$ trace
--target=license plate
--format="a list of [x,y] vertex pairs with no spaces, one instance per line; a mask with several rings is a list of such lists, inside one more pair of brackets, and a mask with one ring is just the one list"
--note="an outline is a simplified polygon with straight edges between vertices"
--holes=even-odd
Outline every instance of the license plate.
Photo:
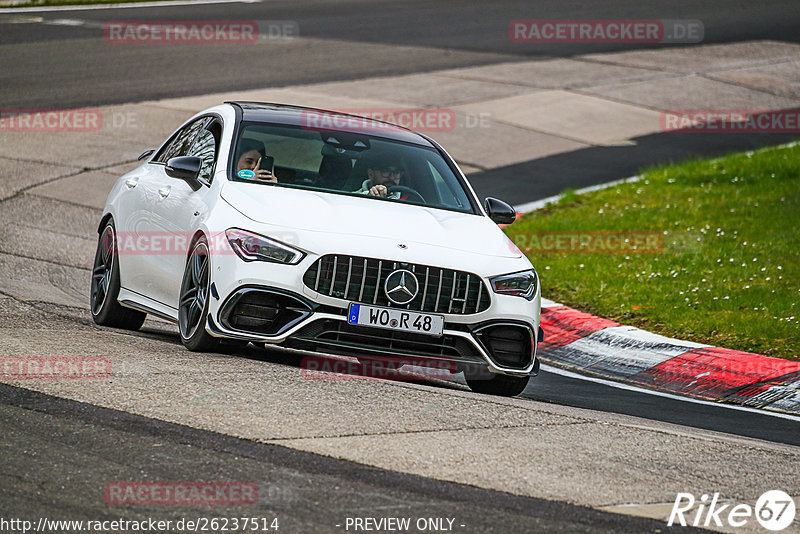
[[425,314],[407,310],[369,306],[351,303],[349,307],[348,320],[350,324],[376,327],[438,336],[442,336],[444,321],[444,317],[440,315]]

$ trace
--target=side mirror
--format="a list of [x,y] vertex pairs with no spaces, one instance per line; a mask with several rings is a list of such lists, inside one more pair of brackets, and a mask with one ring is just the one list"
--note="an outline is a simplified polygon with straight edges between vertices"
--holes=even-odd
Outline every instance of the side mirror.
[[484,205],[485,209],[490,219],[498,224],[512,224],[516,219],[517,215],[515,209],[507,203],[498,199],[491,197],[486,197]]
[[169,159],[165,168],[165,172],[172,177],[185,180],[191,184],[197,184],[200,171],[202,167],[202,162],[201,158],[193,156],[182,156]]

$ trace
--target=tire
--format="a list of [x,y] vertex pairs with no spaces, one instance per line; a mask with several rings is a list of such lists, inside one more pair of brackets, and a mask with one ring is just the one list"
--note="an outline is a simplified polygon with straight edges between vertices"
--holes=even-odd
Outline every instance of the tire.
[[181,286],[179,304],[179,329],[182,344],[189,350],[195,352],[213,352],[219,348],[220,340],[212,336],[205,330],[205,326],[208,312],[208,305],[210,282],[210,257],[206,240],[203,236],[194,245],[187,261]]
[[139,330],[146,318],[146,313],[121,306],[118,301],[120,286],[120,278],[115,227],[112,219],[109,219],[100,234],[92,271],[92,279],[90,289],[90,310],[95,323],[102,326],[121,328],[129,330]]
[[516,396],[522,393],[529,382],[530,376],[516,377],[496,374],[490,377],[488,372],[471,372],[465,369],[465,379],[468,385],[473,392],[498,396],[511,397]]

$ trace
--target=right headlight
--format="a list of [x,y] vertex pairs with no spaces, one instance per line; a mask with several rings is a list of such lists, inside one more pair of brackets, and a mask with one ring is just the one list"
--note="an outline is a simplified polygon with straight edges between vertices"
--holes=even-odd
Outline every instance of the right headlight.
[[236,228],[226,230],[226,236],[231,246],[238,256],[245,261],[263,261],[296,265],[305,257],[305,253],[293,247],[270,238],[251,232]]
[[493,291],[499,294],[518,296],[531,300],[536,293],[538,284],[538,276],[534,268],[526,271],[497,276],[490,279]]

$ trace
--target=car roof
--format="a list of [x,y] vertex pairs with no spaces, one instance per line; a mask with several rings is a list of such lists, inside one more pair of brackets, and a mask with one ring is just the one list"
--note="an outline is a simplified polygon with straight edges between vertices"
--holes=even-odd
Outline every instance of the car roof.
[[[427,138],[411,130],[386,122],[346,113],[315,108],[282,104],[244,101],[229,101],[225,103],[241,108],[243,120],[249,122],[260,122],[303,127],[312,130],[346,132],[367,135],[429,147],[433,146]],[[384,113],[401,111],[386,108],[374,111]]]

